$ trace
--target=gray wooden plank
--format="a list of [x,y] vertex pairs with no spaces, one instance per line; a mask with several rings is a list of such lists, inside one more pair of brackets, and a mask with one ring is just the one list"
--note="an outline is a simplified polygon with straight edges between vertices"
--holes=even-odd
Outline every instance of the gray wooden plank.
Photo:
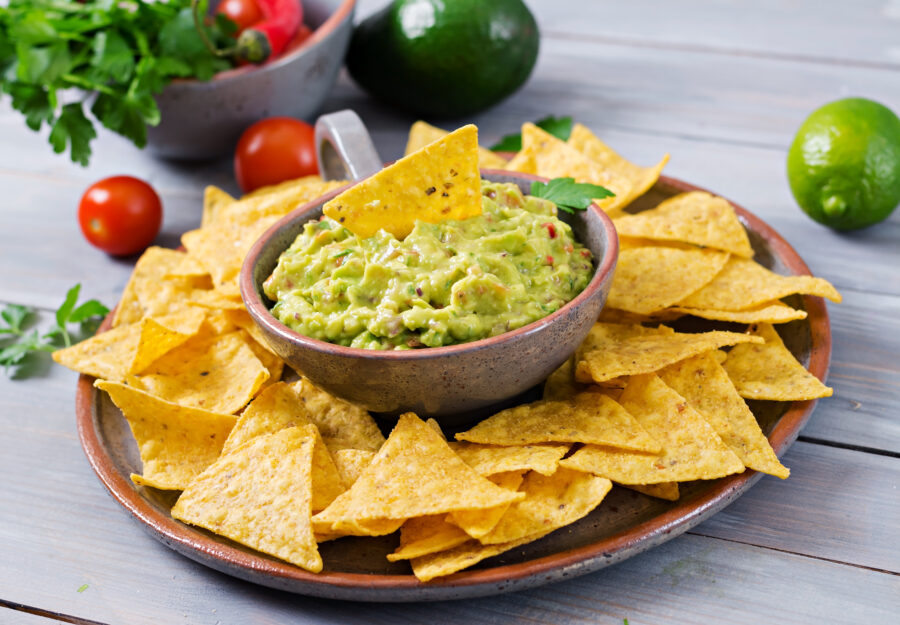
[[[789,513],[797,532],[796,544],[813,555],[851,557],[863,566],[883,566],[885,550],[899,550],[895,540],[876,548],[872,541],[886,532],[899,503],[884,492],[890,476],[879,476],[881,457],[858,453],[849,465],[844,451],[799,444],[784,459],[795,473],[787,482],[763,486],[774,491],[772,504],[751,490],[749,509],[733,508],[722,523],[704,530],[728,539],[689,535],[595,575],[512,596],[435,605],[363,606],[293,596],[256,587],[213,572],[168,550],[139,528],[104,490],[84,459],[75,433],[72,403],[75,375],[54,366],[43,377],[16,382],[0,379],[5,415],[0,424],[0,480],[4,485],[0,510],[0,544],[4,545],[4,565],[0,570],[0,599],[109,623],[220,622],[411,623],[428,619],[437,623],[534,621],[540,623],[620,622],[626,616],[633,623],[759,622],[762,618],[788,623],[849,622],[888,623],[899,608],[898,577],[864,568],[742,544],[760,539],[791,548],[789,523],[777,517]],[[867,524],[883,521],[889,525],[870,536],[849,529],[861,522],[855,516],[860,508],[872,515]],[[821,508],[830,508],[826,518],[839,538],[829,539]],[[808,503],[788,510],[784,507],[793,495]],[[812,527],[819,535],[815,540],[800,535]],[[828,496],[811,502],[816,489]],[[90,589],[80,594],[76,589],[86,582]]]
[[796,442],[783,460],[793,471],[786,482],[767,475],[739,500],[692,531],[700,535],[716,537],[875,568],[900,574],[900,551],[893,546],[900,523],[900,499],[894,495],[900,480],[900,459],[800,442]]
[[[570,38],[577,36],[629,43],[633,45],[702,49],[722,54],[753,55],[767,57],[799,57],[819,61],[900,66],[900,51],[896,38],[900,8],[896,2],[877,0],[826,3],[813,0],[766,0],[750,3],[733,0],[688,0],[675,3],[658,0],[631,0],[627,2],[581,2],[576,4],[551,0],[531,0],[526,3],[535,15],[544,38]],[[357,13],[362,19],[386,4],[386,0],[359,0]]]
[[49,616],[45,616],[7,607],[0,605],[0,623],[7,625],[52,625],[55,623],[67,622]]

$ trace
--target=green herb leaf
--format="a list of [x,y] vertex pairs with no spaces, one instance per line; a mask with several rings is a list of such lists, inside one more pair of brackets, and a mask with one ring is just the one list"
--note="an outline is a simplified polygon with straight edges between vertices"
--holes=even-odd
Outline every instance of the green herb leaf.
[[89,584],[85,584],[82,584],[77,590],[78,593],[82,593],[89,588]]
[[0,328],[0,333],[9,333],[18,335],[22,334],[23,330],[22,326],[29,315],[31,311],[24,306],[13,304],[9,304],[0,313],[0,317],[7,323],[7,328]]
[[109,309],[99,301],[95,300],[90,300],[78,306],[69,316],[68,323],[82,323],[92,318],[105,316],[109,313]]
[[569,177],[551,179],[548,183],[538,182],[533,182],[529,193],[533,196],[543,198],[554,202],[559,209],[570,213],[576,210],[585,210],[594,200],[615,196],[612,192],[602,186],[585,183],[576,183],[574,179]]
[[92,60],[95,70],[94,75],[120,83],[127,83],[135,67],[135,53],[123,36],[116,29],[97,33],[93,43],[94,54]]
[[67,104],[63,108],[59,117],[53,124],[49,140],[55,152],[59,153],[64,152],[68,143],[72,160],[84,166],[87,165],[91,154],[90,141],[96,137],[96,133],[90,120],[85,116],[80,102]]
[[[571,133],[573,122],[572,117],[568,116],[558,118],[553,116],[549,116],[535,122],[535,125],[552,135],[564,141],[568,140]],[[490,149],[494,151],[517,152],[522,149],[522,142],[521,133],[505,135],[497,144],[493,145]]]
[[330,257],[331,259],[335,259],[343,257],[348,255],[352,253],[354,251],[350,249],[347,249],[335,254]]

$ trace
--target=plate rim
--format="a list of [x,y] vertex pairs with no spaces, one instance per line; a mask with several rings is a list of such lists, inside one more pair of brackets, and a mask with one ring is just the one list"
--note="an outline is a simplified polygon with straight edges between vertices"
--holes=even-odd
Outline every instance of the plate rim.
[[[98,395],[93,386],[94,377],[80,374],[76,389],[76,423],[80,443],[94,472],[115,500],[160,541],[185,556],[225,573],[256,583],[301,594],[357,601],[383,601],[438,600],[499,594],[536,586],[592,572],[658,545],[685,532],[722,509],[749,489],[763,475],[751,469],[720,479],[709,491],[681,502],[671,510],[591,544],[523,562],[482,569],[465,570],[431,582],[420,582],[411,574],[399,575],[335,572],[312,573],[261,554],[251,553],[204,535],[158,511],[144,499],[128,477],[118,472],[102,441],[97,427],[95,406]],[[832,341],[828,312],[823,298],[803,295],[810,335],[809,371],[819,379],[826,380],[830,364]],[[808,266],[788,242],[770,225],[743,207],[726,198],[735,209],[742,222],[766,241],[774,254],[795,275],[811,275]],[[812,413],[816,400],[794,401],[775,424],[768,438],[779,458],[795,440]],[[697,191],[712,192],[676,178],[661,176],[655,185],[681,192]],[[109,329],[112,319],[111,312],[98,331]]]

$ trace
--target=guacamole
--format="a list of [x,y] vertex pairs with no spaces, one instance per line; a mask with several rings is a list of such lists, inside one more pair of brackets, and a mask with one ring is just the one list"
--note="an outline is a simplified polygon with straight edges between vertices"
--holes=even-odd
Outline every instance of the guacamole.
[[404,349],[441,346],[477,340],[519,328],[556,311],[585,288],[594,272],[590,251],[575,241],[570,227],[556,217],[557,207],[547,200],[523,195],[516,185],[482,182],[483,213],[475,217],[432,224],[418,221],[412,232],[401,241],[383,230],[363,240],[327,217],[305,224],[303,231],[282,255],[273,273],[264,283],[265,294],[275,303],[272,312],[276,318],[303,335],[346,346],[370,349]]

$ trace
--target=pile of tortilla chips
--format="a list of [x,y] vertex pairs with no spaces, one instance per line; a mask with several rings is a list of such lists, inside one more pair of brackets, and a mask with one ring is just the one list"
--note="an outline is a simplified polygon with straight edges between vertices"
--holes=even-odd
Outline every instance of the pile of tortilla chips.
[[[236,280],[244,257],[258,235],[293,208],[339,185],[310,176],[235,199],[216,188],[207,188],[201,228],[183,235],[184,251],[151,248],[139,259],[108,331],[53,355],[58,362],[93,377],[127,419],[138,445],[144,469],[131,479],[145,487],[181,491],[172,516],[313,572],[324,568],[318,544],[345,536],[380,536],[399,532],[399,544],[388,561],[408,560],[422,582],[448,575],[569,525],[596,510],[615,484],[666,500],[678,500],[680,482],[714,479],[752,469],[785,478],[789,471],[779,462],[744,398],[789,401],[828,396],[831,392],[793,357],[772,325],[806,316],[779,300],[796,293],[841,299],[831,285],[819,278],[778,276],[755,263],[747,235],[728,202],[704,193],[683,193],[646,212],[630,216],[623,209],[654,184],[668,157],[649,169],[627,162],[579,124],[564,142],[527,123],[523,128],[523,150],[509,163],[477,145],[477,131],[470,125],[450,134],[418,121],[411,130],[407,157],[332,201],[324,211],[361,236],[388,223],[402,234],[418,219],[432,221],[480,212],[477,166],[512,169],[550,177],[567,176],[608,187],[617,195],[599,202],[614,218],[623,243],[608,308],[574,355],[547,379],[542,400],[498,412],[447,442],[437,422],[403,414],[386,440],[366,410],[333,396],[305,379],[282,381],[284,363],[270,350],[241,302]],[[689,314],[702,318],[753,324],[744,331],[679,332],[658,322]],[[372,198],[401,198],[411,190],[414,199],[383,205]]]

